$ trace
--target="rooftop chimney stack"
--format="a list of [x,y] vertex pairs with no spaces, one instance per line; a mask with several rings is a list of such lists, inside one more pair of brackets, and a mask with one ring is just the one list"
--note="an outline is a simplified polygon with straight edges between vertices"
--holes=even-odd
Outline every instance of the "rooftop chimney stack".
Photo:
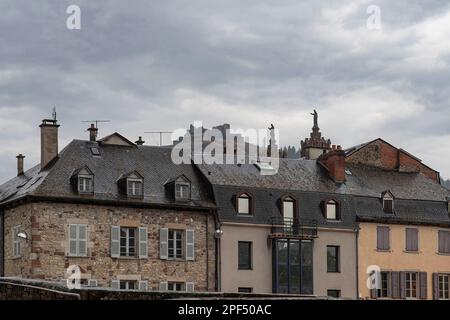
[[44,119],[40,125],[41,131],[41,170],[47,166],[50,162],[58,156],[58,128],[59,126],[55,117],[52,119]]
[[144,141],[143,141],[141,136],[140,135],[137,141],[135,141],[136,146],[137,145],[142,145],[146,142]]
[[24,174],[24,160],[22,160],[26,157],[21,154],[20,154],[16,156],[17,160],[17,175],[20,176]]
[[345,161],[346,155],[344,151],[341,146],[332,146],[332,150],[320,156],[317,160],[321,165],[325,167],[328,172],[329,177],[336,183],[343,183],[346,181],[345,168]]
[[95,142],[97,138],[98,132],[98,128],[95,127],[95,124],[92,123],[90,127],[90,128],[86,129],[89,131],[89,140],[93,142]]

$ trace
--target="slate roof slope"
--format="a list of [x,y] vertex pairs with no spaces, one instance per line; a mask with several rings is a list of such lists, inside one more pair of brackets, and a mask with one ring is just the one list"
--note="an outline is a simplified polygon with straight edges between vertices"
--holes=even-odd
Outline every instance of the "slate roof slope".
[[[17,177],[0,186],[0,205],[27,195],[45,197],[121,201],[159,204],[168,205],[178,205],[166,191],[164,184],[168,179],[182,175],[186,176],[191,182],[191,201],[182,203],[181,206],[211,208],[215,207],[208,194],[201,177],[192,165],[174,165],[171,160],[171,148],[146,146],[136,146],[132,147],[116,145],[110,145],[94,142],[79,140],[73,140],[59,155],[59,159],[45,171],[40,172],[39,165],[29,170],[21,177]],[[144,198],[129,200],[119,192],[117,181],[124,173],[128,173],[137,170],[144,178]],[[85,165],[94,173],[94,195],[79,195],[73,188],[70,182],[70,178],[75,171]],[[32,187],[28,184],[20,186],[26,179],[33,179],[40,177],[39,182]],[[92,146],[98,148],[101,156],[94,156],[91,150]]]
[[[283,195],[290,194],[296,198],[299,204],[299,215],[305,219],[316,219],[320,226],[349,228],[354,226],[357,216],[363,219],[383,219],[388,218],[392,221],[450,224],[446,203],[448,191],[439,184],[419,173],[400,173],[362,165],[348,164],[346,168],[347,172],[346,176],[347,180],[344,184],[337,184],[328,178],[324,169],[313,160],[297,159],[280,159],[280,166],[277,174],[269,176],[261,175],[258,169],[253,165],[220,165],[216,164],[210,165],[203,164],[198,166],[208,180],[212,184],[221,219],[225,221],[252,223],[267,223],[274,216],[280,216],[281,212],[276,203]],[[233,196],[239,192],[248,192],[255,198],[254,217],[241,217],[236,214]],[[332,222],[325,220],[320,206],[321,202],[334,197],[341,204],[342,222]],[[384,216],[380,193],[389,189],[396,196],[395,206],[396,214]]]
[[280,163],[278,173],[271,175],[261,175],[258,169],[252,164],[237,165],[233,164],[203,164],[198,166],[208,180],[214,185],[245,186],[249,187],[318,192],[376,197],[380,197],[383,191],[390,190],[396,198],[420,200],[445,201],[449,192],[439,184],[419,173],[407,173],[382,170],[382,169],[355,164],[347,164],[346,169],[352,174],[346,174],[347,182],[338,185],[328,178],[324,169],[313,160],[297,159],[279,159]]

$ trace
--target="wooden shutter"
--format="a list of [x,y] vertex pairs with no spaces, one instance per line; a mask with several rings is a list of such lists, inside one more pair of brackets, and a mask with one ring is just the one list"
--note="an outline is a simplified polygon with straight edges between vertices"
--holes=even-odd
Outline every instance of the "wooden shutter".
[[433,273],[433,299],[435,300],[439,300],[439,274],[437,273]]
[[406,251],[418,251],[418,230],[414,228],[406,228],[406,247]]
[[192,282],[186,282],[186,292],[194,292],[194,283]]
[[89,279],[88,282],[88,286],[91,287],[97,287],[98,285],[98,284],[97,280],[93,279]]
[[195,247],[194,230],[190,229],[187,229],[186,232],[186,260],[191,261],[193,261],[195,257]]
[[148,289],[148,282],[146,281],[139,281],[139,290],[142,291],[147,291]]
[[168,289],[168,282],[160,282],[159,285],[159,291],[167,291]]
[[400,297],[399,277],[399,272],[391,272],[391,280],[392,294],[392,298],[395,299],[399,299]]
[[383,242],[383,246],[384,250],[389,250],[390,248],[390,229],[389,227],[385,227],[384,229]]
[[427,299],[427,273],[425,272],[420,272],[419,275],[419,284],[418,289],[419,287],[419,292],[418,297],[421,299]]
[[168,228],[160,228],[160,259],[164,259],[164,260],[168,259]]
[[148,234],[147,227],[140,227],[139,230],[139,258],[144,259],[148,258]]
[[406,272],[400,272],[400,297],[401,299],[405,299],[406,297]]
[[111,288],[114,289],[119,290],[120,288],[120,281],[118,280],[111,280]]
[[80,256],[87,256],[87,225],[79,225],[77,226],[78,232],[78,251],[77,255]]
[[69,255],[72,256],[76,256],[78,251],[77,248],[77,237],[78,233],[77,228],[78,230],[77,225],[71,224],[69,226]]
[[380,250],[389,250],[390,246],[389,235],[390,231],[389,227],[380,226],[378,227],[377,228],[377,249]]
[[115,258],[120,257],[120,227],[118,226],[111,226],[111,257]]

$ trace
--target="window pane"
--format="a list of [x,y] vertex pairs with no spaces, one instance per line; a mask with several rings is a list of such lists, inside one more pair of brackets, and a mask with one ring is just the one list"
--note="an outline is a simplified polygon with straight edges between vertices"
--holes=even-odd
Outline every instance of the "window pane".
[[326,211],[327,215],[327,219],[333,220],[337,219],[336,210],[336,203],[334,202],[329,202],[328,204],[327,202],[327,207]]
[[249,200],[251,200],[247,197],[241,196],[238,200],[238,213],[241,214],[249,214]]
[[284,202],[283,200],[283,218],[289,221],[293,221],[294,215],[294,202],[285,200]]
[[238,261],[239,269],[251,269],[251,243],[249,242],[238,242]]
[[327,271],[330,272],[339,272],[339,247],[335,246],[327,246]]

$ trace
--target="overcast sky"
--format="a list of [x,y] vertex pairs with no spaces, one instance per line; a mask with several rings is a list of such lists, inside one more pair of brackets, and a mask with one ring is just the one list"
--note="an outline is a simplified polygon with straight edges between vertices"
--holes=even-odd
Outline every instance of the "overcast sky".
[[[0,183],[16,174],[16,154],[26,154],[25,165],[27,169],[39,161],[39,125],[42,119],[50,116],[52,107],[56,106],[60,125],[60,149],[73,139],[87,139],[85,119],[111,119],[110,123],[100,125],[100,137],[118,131],[133,141],[141,134],[147,142],[156,143],[156,136],[144,135],[144,131],[172,131],[200,119],[207,127],[226,122],[237,128],[267,128],[271,122],[280,130],[281,144],[299,145],[300,140],[309,135],[312,125],[311,109],[318,109],[321,132],[335,144],[341,144],[344,148],[380,137],[414,154],[446,177],[450,177],[450,11],[448,0],[319,1],[247,0],[129,1],[1,0],[0,9]],[[81,7],[81,30],[68,30],[66,9],[72,3]],[[370,15],[365,10],[375,3],[381,10],[381,29],[369,29],[366,22]]]

